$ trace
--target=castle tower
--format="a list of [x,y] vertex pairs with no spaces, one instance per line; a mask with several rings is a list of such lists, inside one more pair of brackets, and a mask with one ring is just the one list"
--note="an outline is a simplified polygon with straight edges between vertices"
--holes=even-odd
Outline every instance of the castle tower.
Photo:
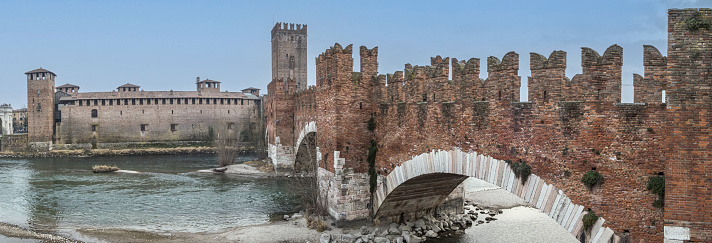
[[272,79],[285,79],[292,78],[297,80],[297,90],[305,90],[307,87],[307,26],[303,25],[297,24],[295,29],[295,24],[277,23],[273,28],[271,33],[272,53]]
[[24,73],[27,75],[27,88],[28,112],[27,116],[28,122],[28,140],[30,143],[37,142],[52,142],[54,127],[54,101],[55,79],[56,75],[52,72],[41,68]]

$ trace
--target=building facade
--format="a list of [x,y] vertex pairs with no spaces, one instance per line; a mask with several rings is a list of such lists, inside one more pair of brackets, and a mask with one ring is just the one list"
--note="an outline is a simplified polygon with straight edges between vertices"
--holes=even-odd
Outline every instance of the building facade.
[[54,87],[55,73],[42,69],[27,72],[28,78],[28,138],[31,145],[56,145],[147,142],[202,141],[212,141],[216,139],[234,139],[246,142],[254,142],[261,137],[261,97],[249,93],[220,91],[220,81],[196,79],[197,91],[144,91],[137,85],[127,83],[107,92],[79,92],[80,86],[69,84]]
[[12,115],[12,117],[14,133],[27,133],[27,125],[28,127],[27,118],[27,113],[28,109],[27,108],[23,108],[21,109],[13,110]]
[[13,112],[12,107],[8,104],[3,104],[1,105],[0,106],[0,136],[3,135],[9,135],[13,134],[14,128],[13,130],[13,125],[12,118]]

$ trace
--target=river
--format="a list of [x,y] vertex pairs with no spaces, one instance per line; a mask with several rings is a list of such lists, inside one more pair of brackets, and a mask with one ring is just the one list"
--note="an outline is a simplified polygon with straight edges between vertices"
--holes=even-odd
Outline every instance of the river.
[[[81,228],[116,228],[142,230],[157,232],[208,232],[241,226],[265,223],[278,216],[294,210],[296,198],[292,184],[280,179],[257,178],[194,172],[201,169],[216,167],[215,157],[211,155],[168,155],[160,156],[94,157],[82,158],[28,158],[22,159],[0,158],[0,221],[40,231],[62,233]],[[120,173],[94,174],[90,167],[97,164],[115,165],[122,169],[142,172],[138,174]],[[246,156],[239,159],[243,161],[256,158]]]

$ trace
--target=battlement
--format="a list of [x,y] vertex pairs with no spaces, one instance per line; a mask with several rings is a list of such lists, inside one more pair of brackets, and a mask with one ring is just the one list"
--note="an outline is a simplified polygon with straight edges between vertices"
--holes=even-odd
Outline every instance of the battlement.
[[519,55],[515,52],[512,51],[505,54],[501,61],[496,57],[492,56],[488,57],[487,61],[488,69],[488,73],[490,73],[505,70],[519,70]]
[[452,58],[452,67],[453,79],[456,79],[456,77],[471,75],[478,76],[480,71],[480,59],[476,58],[471,58],[466,61],[465,60],[459,61],[455,58]]
[[530,70],[537,70],[542,69],[557,68],[566,69],[566,52],[562,51],[553,51],[550,55],[548,59],[544,56],[534,52],[530,52]]
[[596,51],[590,48],[586,47],[582,47],[582,59],[581,57],[583,67],[605,65],[613,65],[622,66],[622,60],[623,48],[615,44],[606,49],[603,56],[599,55]]
[[307,25],[305,24],[301,25],[303,24],[285,23],[277,22],[271,32],[273,38],[277,33],[295,34],[299,34],[306,35],[307,33]]

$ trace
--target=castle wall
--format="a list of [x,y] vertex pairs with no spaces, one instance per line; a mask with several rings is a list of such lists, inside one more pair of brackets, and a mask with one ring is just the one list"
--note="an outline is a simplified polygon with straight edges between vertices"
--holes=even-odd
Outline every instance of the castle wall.
[[[55,142],[59,144],[86,143],[154,142],[159,141],[202,141],[212,139],[236,139],[249,142],[253,145],[262,138],[261,116],[260,100],[242,99],[210,98],[210,105],[203,96],[202,104],[192,104],[192,98],[180,98],[181,104],[175,98],[165,104],[154,102],[162,99],[150,99],[152,103],[148,105],[148,99],[140,99],[134,103],[132,98],[127,104],[124,99],[112,100],[110,104],[108,100],[79,100],[73,105],[61,106],[61,122],[57,122],[57,138]],[[96,110],[96,117],[93,117],[92,110]]]

